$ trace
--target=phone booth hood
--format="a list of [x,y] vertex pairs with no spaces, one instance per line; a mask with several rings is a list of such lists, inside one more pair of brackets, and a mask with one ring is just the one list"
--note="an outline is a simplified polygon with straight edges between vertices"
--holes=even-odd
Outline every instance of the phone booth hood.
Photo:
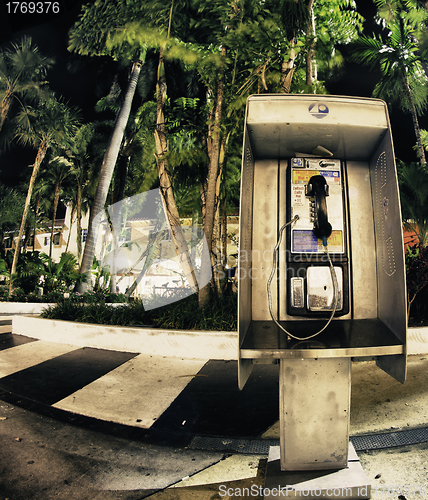
[[[287,358],[310,358],[347,357],[357,360],[376,360],[377,365],[400,382],[404,382],[406,375],[406,342],[407,328],[405,271],[401,213],[397,178],[390,124],[386,103],[377,99],[322,95],[262,94],[248,97],[243,144],[241,186],[238,278],[239,387],[244,387],[254,363]],[[266,283],[272,268],[272,252],[277,242],[279,228],[288,221],[290,198],[287,181],[291,158],[338,158],[343,166],[343,189],[349,271],[346,282],[349,287],[349,312],[334,319],[322,334],[306,342],[299,342],[289,337],[274,324],[268,309]],[[329,318],[310,318],[290,316],[287,311],[287,262],[279,250],[278,280],[273,284],[273,303],[278,319],[289,331],[301,336],[318,329]],[[284,246],[281,252],[286,255],[287,250]]]

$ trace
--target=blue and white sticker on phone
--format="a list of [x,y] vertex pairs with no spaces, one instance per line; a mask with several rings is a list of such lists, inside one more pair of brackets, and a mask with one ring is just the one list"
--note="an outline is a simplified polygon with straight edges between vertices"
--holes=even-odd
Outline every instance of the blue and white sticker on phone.
[[340,184],[340,172],[335,170],[333,171],[320,170],[319,173],[321,175],[325,178],[328,184]]
[[[324,252],[321,240],[317,239],[312,230],[301,229],[294,229],[292,232],[292,253],[315,253]],[[328,239],[329,252],[334,253],[343,253],[344,249],[343,234],[343,230],[333,230],[331,235]]]

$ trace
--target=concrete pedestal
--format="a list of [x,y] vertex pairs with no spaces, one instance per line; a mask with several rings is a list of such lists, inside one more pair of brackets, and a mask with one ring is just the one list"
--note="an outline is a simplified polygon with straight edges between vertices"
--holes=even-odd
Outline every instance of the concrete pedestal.
[[357,499],[369,499],[371,494],[371,485],[363,470],[353,446],[349,442],[348,466],[339,470],[295,471],[282,471],[280,463],[280,446],[270,447],[264,490],[264,499],[293,498],[344,500]]
[[347,468],[348,464],[351,376],[351,358],[332,358],[314,359],[280,359],[280,390],[280,427],[281,469],[285,471],[307,471]]

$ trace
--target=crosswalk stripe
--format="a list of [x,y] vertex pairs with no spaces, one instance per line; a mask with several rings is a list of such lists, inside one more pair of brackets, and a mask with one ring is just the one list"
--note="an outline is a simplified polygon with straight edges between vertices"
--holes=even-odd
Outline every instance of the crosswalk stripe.
[[130,353],[89,348],[74,349],[70,351],[9,375],[0,379],[0,388],[9,392],[47,405],[51,405],[82,388],[135,356],[135,353]]
[[60,409],[122,424],[145,428],[149,428],[180,394],[198,371],[202,368],[206,361],[163,357],[140,354],[117,368],[55,404],[53,406]]
[[60,344],[44,341],[37,341],[24,344],[1,351],[0,352],[0,378],[8,376],[14,373],[28,368],[68,352],[75,350],[75,346]]

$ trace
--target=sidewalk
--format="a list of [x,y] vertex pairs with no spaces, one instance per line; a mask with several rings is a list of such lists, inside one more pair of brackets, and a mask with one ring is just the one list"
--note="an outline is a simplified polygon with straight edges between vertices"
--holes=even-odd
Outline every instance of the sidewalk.
[[[154,483],[151,478],[160,476],[159,463],[147,468],[146,475],[139,474],[137,480],[122,472],[120,486],[113,480],[115,473],[104,475],[103,489],[111,493],[121,491],[120,496],[105,496],[101,498],[144,498],[149,495],[156,500],[232,498],[252,487],[250,496],[240,498],[263,498],[255,495],[263,485],[268,447],[279,440],[278,409],[278,365],[256,365],[248,383],[242,392],[238,390],[236,361],[171,359],[159,356],[140,355],[51,343],[7,333],[7,326],[3,317],[0,326],[0,397],[6,420],[0,423],[1,430],[10,418],[7,407],[22,407],[46,418],[53,418],[67,426],[76,426],[84,432],[110,434],[144,447],[156,446],[158,454],[170,459],[171,447],[185,454],[194,453],[195,459],[170,469],[165,468],[162,480]],[[364,470],[373,486],[372,497],[398,497],[396,486],[416,485],[428,488],[428,438],[424,432],[428,424],[428,356],[409,356],[407,383],[401,385],[383,372],[372,362],[353,363],[350,438],[355,439],[358,454]],[[387,448],[376,450],[376,440],[365,451],[362,436],[382,433],[378,446]],[[424,496],[407,489],[401,493],[407,499]],[[93,498],[100,485],[98,476],[91,496],[78,498]],[[55,446],[65,445],[56,439]],[[119,462],[121,457],[110,457]]]

